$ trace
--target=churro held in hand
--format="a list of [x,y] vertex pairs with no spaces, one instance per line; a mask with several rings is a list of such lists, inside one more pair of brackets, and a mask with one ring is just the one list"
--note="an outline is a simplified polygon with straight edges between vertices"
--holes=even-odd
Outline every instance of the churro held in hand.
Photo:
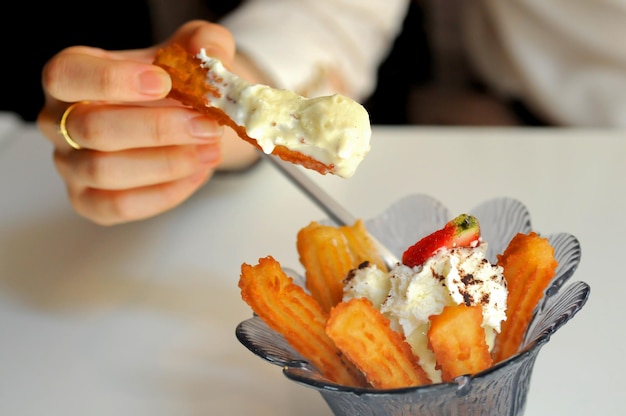
[[317,171],[323,174],[330,173],[346,178],[351,177],[370,149],[371,126],[368,113],[361,105],[349,98],[338,94],[307,99],[289,90],[276,89],[265,85],[249,83],[227,70],[219,60],[206,55],[204,48],[194,57],[176,43],[158,51],[154,63],[167,71],[172,78],[172,89],[169,96],[203,113],[216,117],[220,123],[234,129],[240,137],[268,154],[274,154],[282,159]]

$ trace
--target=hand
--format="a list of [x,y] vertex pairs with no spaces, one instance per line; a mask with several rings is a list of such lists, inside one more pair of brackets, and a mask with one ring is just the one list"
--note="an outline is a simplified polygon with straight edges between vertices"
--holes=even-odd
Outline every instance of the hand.
[[[109,51],[82,46],[66,48],[50,59],[43,70],[42,76],[45,104],[38,117],[38,127],[54,146],[54,163],[61,177],[65,181],[69,198],[75,210],[83,216],[99,224],[109,225],[148,218],[170,209],[183,202],[211,177],[217,168],[232,169],[248,165],[258,157],[254,148],[238,138],[232,130],[221,127],[213,120],[166,98],[171,86],[170,78],[164,70],[151,64],[158,46],[141,50]],[[235,43],[230,33],[221,26],[201,21],[193,21],[182,26],[168,42],[179,42],[195,53],[203,46],[208,53],[222,60],[227,66],[235,60]],[[72,148],[59,131],[59,121],[71,103],[77,103],[67,115],[65,126],[68,135],[80,148]]]

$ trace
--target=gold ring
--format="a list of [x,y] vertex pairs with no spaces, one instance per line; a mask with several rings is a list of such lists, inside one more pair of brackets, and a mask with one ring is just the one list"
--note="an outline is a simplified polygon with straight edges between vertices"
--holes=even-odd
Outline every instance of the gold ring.
[[80,104],[87,104],[89,101],[80,101],[74,103],[65,109],[65,110],[61,117],[59,124],[59,132],[65,140],[73,149],[80,150],[81,146],[73,140],[70,136],[66,126],[67,119],[75,107]]

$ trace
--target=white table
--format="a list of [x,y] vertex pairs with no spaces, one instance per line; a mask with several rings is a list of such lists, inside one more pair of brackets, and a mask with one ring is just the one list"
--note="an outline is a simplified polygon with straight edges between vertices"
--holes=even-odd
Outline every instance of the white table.
[[[240,345],[233,334],[236,324],[251,314],[240,298],[237,286],[240,264],[271,254],[284,264],[298,268],[295,238],[299,228],[325,215],[265,161],[246,173],[219,175],[191,199],[176,209],[147,221],[108,228],[94,225],[74,214],[66,200],[64,186],[52,167],[51,149],[32,124],[0,131],[0,230],[0,415],[23,416],[112,416],[281,415],[316,416],[330,413],[319,394],[284,379],[279,368],[264,362]],[[488,198],[505,195],[520,199],[529,207],[535,229],[545,233],[564,231],[577,235],[583,248],[582,262],[573,280],[585,280],[592,288],[590,300],[583,310],[553,337],[540,354],[535,367],[527,411],[528,416],[622,415],[622,380],[626,370],[623,296],[626,291],[626,273],[623,266],[626,231],[626,134],[620,131],[547,129],[416,128],[377,127],[374,131],[372,151],[351,180],[314,174],[310,175],[358,217],[375,217],[393,201],[409,193],[427,193],[439,199],[457,214]]]

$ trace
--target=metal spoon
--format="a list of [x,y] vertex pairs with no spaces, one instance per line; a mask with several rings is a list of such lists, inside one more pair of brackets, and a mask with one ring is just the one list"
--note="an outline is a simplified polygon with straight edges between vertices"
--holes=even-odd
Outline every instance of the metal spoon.
[[[290,163],[284,161],[277,157],[261,152],[265,157],[269,161],[282,173],[289,179],[302,191],[338,225],[352,225],[357,219],[314,182],[297,167]],[[399,263],[398,258],[385,246],[370,233],[370,237],[383,259],[386,265],[389,270]]]

